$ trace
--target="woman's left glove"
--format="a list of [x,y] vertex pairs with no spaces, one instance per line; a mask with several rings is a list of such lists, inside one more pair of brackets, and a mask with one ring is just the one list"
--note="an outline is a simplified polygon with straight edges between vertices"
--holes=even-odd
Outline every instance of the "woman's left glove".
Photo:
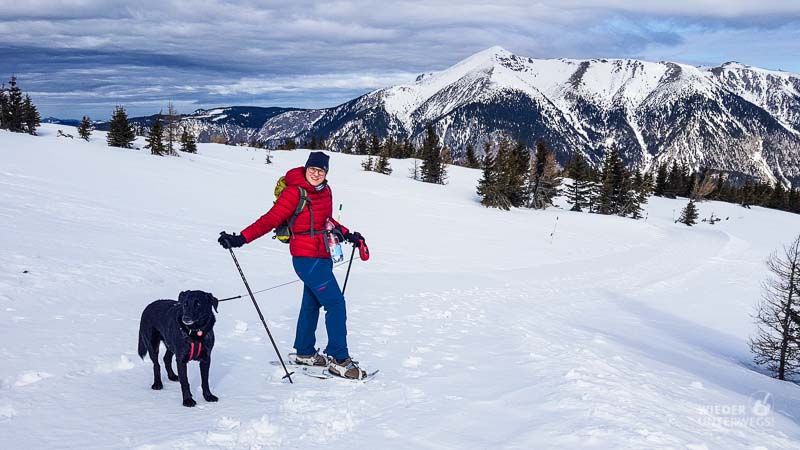
[[355,247],[359,247],[365,240],[363,236],[360,233],[356,232],[349,232],[344,234],[344,236],[345,240],[353,244]]
[[218,239],[218,243],[225,249],[238,248],[242,246],[246,243],[246,239],[242,235],[232,234],[222,231]]

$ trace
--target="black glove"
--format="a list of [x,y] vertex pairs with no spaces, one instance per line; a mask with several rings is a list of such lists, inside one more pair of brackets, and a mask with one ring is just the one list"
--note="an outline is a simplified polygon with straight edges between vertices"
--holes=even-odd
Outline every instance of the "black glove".
[[235,234],[229,234],[223,231],[218,239],[219,244],[225,249],[236,248],[243,246],[246,242],[244,236]]
[[344,236],[345,240],[353,244],[355,247],[359,247],[361,244],[361,242],[365,242],[364,238],[363,237],[360,233],[356,232],[349,232],[344,234]]

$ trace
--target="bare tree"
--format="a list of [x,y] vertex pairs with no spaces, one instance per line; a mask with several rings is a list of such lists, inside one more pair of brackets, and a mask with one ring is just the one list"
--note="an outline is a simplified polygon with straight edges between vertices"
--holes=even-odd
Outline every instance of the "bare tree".
[[796,310],[800,305],[800,235],[791,244],[784,246],[782,252],[774,251],[766,261],[771,276],[762,284],[763,292],[755,317],[758,327],[756,335],[751,338],[750,346],[755,355],[754,360],[757,364],[764,366],[780,380],[785,380],[788,375],[797,374],[800,367],[800,340],[798,336],[798,323],[792,318],[797,318]]
[[174,144],[177,140],[178,136],[178,123],[179,119],[177,111],[172,102],[168,102],[168,110],[166,116],[164,117],[165,145],[168,155],[177,156]]

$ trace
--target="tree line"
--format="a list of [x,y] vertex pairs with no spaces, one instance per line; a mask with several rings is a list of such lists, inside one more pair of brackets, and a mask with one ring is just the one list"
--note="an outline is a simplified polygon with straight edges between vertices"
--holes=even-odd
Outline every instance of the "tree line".
[[28,94],[24,94],[18,84],[16,76],[11,76],[7,87],[5,83],[0,86],[0,129],[21,133],[36,134],[36,130],[40,125],[41,119],[38,111]]

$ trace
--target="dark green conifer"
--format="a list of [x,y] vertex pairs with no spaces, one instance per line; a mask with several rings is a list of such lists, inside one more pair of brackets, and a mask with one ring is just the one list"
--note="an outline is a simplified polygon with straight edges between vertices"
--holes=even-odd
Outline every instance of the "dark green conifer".
[[146,139],[147,143],[143,148],[150,149],[153,155],[162,156],[166,153],[167,150],[164,145],[163,138],[163,128],[158,116],[154,120]]
[[[184,127],[180,138],[181,148],[180,150],[187,153],[197,153],[197,146],[193,134],[188,132],[188,130]],[[267,159],[267,164],[272,163],[268,154]]]
[[127,113],[121,105],[117,105],[112,116],[109,126],[109,130],[107,136],[107,142],[110,147],[132,148],[132,145],[135,139],[135,134],[133,129],[128,121]]
[[476,155],[474,147],[470,142],[466,147],[465,156],[465,166],[469,168],[480,168],[480,161]]
[[36,135],[36,130],[40,125],[40,116],[36,106],[32,102],[30,96],[26,94],[23,103],[23,121],[24,123],[23,127],[25,132],[32,135]]
[[688,226],[695,225],[699,214],[693,199],[690,199],[687,205],[682,210],[679,218],[677,222],[683,223]]
[[80,137],[88,142],[90,138],[93,128],[89,116],[83,116],[78,128],[78,133]]
[[426,127],[426,135],[424,139],[421,151],[422,155],[421,174],[421,180],[424,182],[440,184],[445,184],[446,177],[446,169],[442,159],[442,148],[440,144],[438,136],[433,125],[429,123]]

